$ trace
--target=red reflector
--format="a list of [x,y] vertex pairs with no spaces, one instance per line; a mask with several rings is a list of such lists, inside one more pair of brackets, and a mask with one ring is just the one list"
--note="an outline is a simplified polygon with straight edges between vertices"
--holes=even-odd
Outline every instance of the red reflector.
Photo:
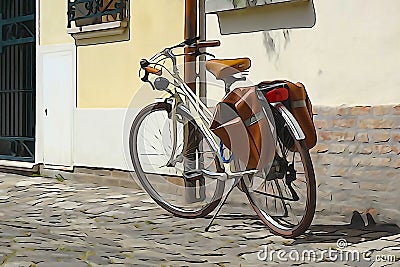
[[280,102],[287,100],[289,96],[288,91],[286,88],[276,88],[266,93],[265,96],[267,100],[269,103]]

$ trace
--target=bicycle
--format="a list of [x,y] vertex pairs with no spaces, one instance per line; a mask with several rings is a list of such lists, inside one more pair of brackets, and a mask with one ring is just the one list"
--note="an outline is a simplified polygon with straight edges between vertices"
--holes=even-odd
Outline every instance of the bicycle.
[[[227,157],[223,144],[209,129],[213,114],[209,109],[192,91],[180,76],[176,58],[186,54],[174,54],[174,50],[178,48],[191,47],[195,50],[191,54],[197,56],[204,54],[209,55],[202,48],[220,46],[219,41],[200,41],[196,38],[165,49],[155,55],[148,60],[142,59],[140,63],[140,76],[143,82],[149,83],[154,90],[164,91],[167,95],[142,109],[135,118],[130,130],[129,141],[130,156],[136,174],[141,184],[154,201],[163,208],[176,216],[186,218],[195,218],[204,217],[217,208],[216,212],[206,230],[207,231],[231,192],[236,186],[247,195],[249,202],[260,219],[275,234],[292,238],[302,234],[308,229],[314,216],[316,201],[316,190],[315,177],[311,159],[304,140],[305,136],[294,117],[282,102],[269,103],[266,98],[262,99],[263,109],[274,129],[275,142],[271,146],[273,158],[266,168],[259,170],[255,169],[247,170],[240,169],[233,155]],[[218,78],[225,82],[225,90],[227,94],[234,82],[246,79],[235,75],[245,72],[250,66],[250,59],[243,58],[234,60],[207,60],[207,69]],[[279,83],[259,89],[259,93],[281,88],[285,85]],[[166,62],[172,63],[172,70],[166,67]],[[163,76],[167,75],[172,78],[172,82]]]

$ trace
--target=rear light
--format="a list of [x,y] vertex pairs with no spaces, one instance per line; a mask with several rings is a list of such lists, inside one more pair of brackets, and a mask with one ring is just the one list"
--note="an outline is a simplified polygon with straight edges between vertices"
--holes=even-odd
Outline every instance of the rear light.
[[286,88],[277,88],[275,89],[274,89],[265,93],[265,96],[267,100],[269,103],[280,102],[287,100],[289,96],[288,91]]

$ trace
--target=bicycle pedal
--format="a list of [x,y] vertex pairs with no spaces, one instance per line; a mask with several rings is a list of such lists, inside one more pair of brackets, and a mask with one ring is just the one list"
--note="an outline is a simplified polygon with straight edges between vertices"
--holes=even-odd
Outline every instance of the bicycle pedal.
[[194,181],[206,178],[222,180],[222,181],[226,181],[228,179],[228,175],[225,173],[220,173],[212,172],[207,170],[203,170],[195,169],[197,170],[185,171],[184,170],[183,177],[186,181]]
[[202,172],[203,176],[208,177],[206,178],[217,179],[222,181],[226,181],[228,179],[228,175],[227,174],[223,172],[224,173],[219,173],[213,172],[206,170],[202,170]]

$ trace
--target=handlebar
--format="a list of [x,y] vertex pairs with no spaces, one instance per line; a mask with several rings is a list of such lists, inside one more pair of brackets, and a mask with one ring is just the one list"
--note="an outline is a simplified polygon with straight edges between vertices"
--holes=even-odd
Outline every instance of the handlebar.
[[214,47],[220,46],[220,41],[218,40],[205,40],[199,41],[200,37],[196,37],[194,38],[185,40],[185,41],[177,45],[176,45],[169,48],[166,48],[171,50],[177,48],[182,48],[186,46],[193,48],[197,48]]
[[[163,55],[172,59],[175,65],[176,61],[175,56],[172,52],[173,49],[178,48],[182,48],[186,47],[193,48],[196,50],[192,53],[195,57],[203,54],[212,55],[206,52],[202,52],[198,49],[210,47],[217,47],[221,44],[219,40],[205,40],[199,41],[200,37],[196,37],[194,38],[185,40],[185,41],[179,44],[165,49],[161,52],[153,56],[150,60],[151,61],[160,56]],[[141,69],[145,70],[145,75],[142,79],[143,81],[147,80],[150,73],[160,76],[162,74],[162,70],[150,66],[150,62],[144,58],[140,62]]]
[[196,45],[198,49],[199,48],[214,47],[216,47],[220,46],[220,44],[221,44],[219,40],[210,40],[208,41],[198,41]]

